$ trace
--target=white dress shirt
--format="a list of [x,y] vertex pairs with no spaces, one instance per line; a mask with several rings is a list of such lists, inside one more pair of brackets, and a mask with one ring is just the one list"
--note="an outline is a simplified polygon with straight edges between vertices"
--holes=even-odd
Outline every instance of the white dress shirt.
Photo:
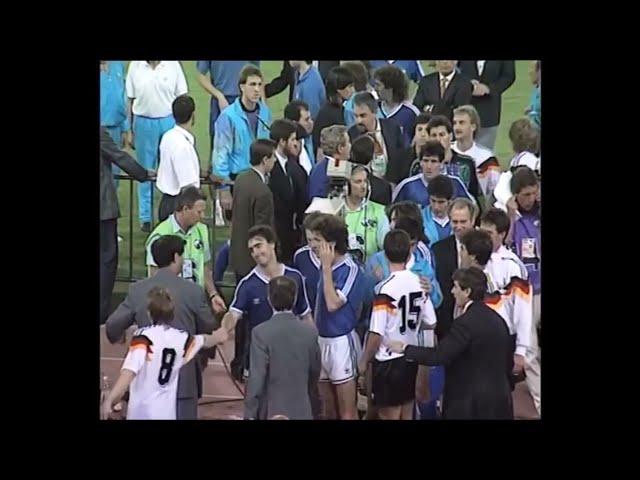
[[477,64],[478,74],[481,75],[482,75],[486,61],[487,60],[477,60]]
[[153,118],[163,118],[172,114],[172,104],[175,98],[188,92],[187,82],[179,61],[162,61],[154,68],[146,61],[132,61],[129,66],[126,81],[126,92],[128,97],[134,99],[132,109],[135,115]]
[[305,148],[305,139],[300,139],[301,151],[299,158],[299,164],[303,167],[307,174],[309,174],[312,168],[312,164],[309,156]]
[[174,196],[178,195],[181,189],[190,185],[200,188],[200,166],[198,156],[194,146],[194,138],[192,134],[180,126],[176,125],[162,136],[159,147],[160,159],[157,177],[157,187],[163,193]]
[[450,74],[445,76],[446,75],[439,74],[439,81],[441,86],[442,84],[443,77],[446,81],[445,90],[449,86],[455,74],[455,68]]
[[287,172],[286,167],[287,159],[284,155],[283,157],[276,149],[275,153],[276,159],[277,157],[278,162],[282,168],[282,169],[286,176]]

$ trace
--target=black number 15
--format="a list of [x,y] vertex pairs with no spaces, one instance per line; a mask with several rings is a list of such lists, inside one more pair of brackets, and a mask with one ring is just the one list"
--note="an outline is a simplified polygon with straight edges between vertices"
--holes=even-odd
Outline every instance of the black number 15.
[[400,333],[405,333],[407,325],[412,330],[416,330],[418,323],[418,319],[421,311],[421,307],[415,304],[416,300],[421,299],[423,294],[422,292],[411,292],[409,295],[409,317],[407,322],[407,295],[403,295],[399,301],[398,306],[401,310],[402,319],[402,323],[400,327]]

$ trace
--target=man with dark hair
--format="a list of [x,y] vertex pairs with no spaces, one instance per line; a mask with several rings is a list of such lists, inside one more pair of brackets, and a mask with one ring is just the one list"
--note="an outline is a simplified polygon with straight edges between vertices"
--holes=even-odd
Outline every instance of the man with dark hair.
[[[190,248],[183,237],[176,235],[164,235],[155,239],[151,246],[151,252],[154,262],[158,267],[151,277],[132,284],[125,299],[110,316],[106,323],[106,336],[111,343],[121,342],[128,328],[135,323],[139,328],[152,325],[149,317],[147,295],[153,288],[160,287],[167,289],[173,299],[174,307],[174,316],[172,326],[193,335],[209,333],[219,325],[212,313],[209,302],[203,288],[191,281],[180,277],[184,270],[185,252]],[[189,362],[180,372],[178,380],[177,411],[176,419],[197,419],[198,398],[203,394],[200,362]],[[234,328],[232,324],[225,323],[228,331]],[[222,304],[223,310],[227,308]],[[157,354],[162,353],[156,350]]]
[[226,210],[232,209],[232,197],[227,184],[235,180],[237,175],[251,167],[250,159],[250,147],[255,139],[265,139],[269,137],[269,126],[271,122],[271,112],[268,106],[260,100],[263,80],[262,72],[255,66],[250,64],[244,66],[241,71],[238,83],[241,94],[229,107],[223,110],[215,123],[215,130],[214,147],[212,151],[212,179],[224,184],[220,189],[220,200],[222,208]]
[[376,70],[385,66],[394,66],[400,69],[409,79],[418,84],[425,73],[420,60],[368,60],[369,65],[373,71],[373,75],[375,75]]
[[489,261],[486,268],[489,273],[496,282],[499,289],[504,289],[514,276],[527,281],[528,273],[526,268],[522,262],[514,252],[506,248],[504,244],[510,228],[510,219],[507,213],[500,209],[496,208],[491,208],[481,216],[480,229],[487,232],[491,238],[493,246],[493,250]]
[[315,155],[311,135],[313,130],[314,122],[311,116],[308,104],[300,100],[294,100],[285,106],[284,113],[284,118],[295,122],[303,129],[298,129],[299,133],[298,138],[300,145],[300,153],[298,158],[298,162],[308,175],[315,164]]
[[117,220],[120,215],[117,193],[113,179],[112,165],[115,164],[138,181],[143,181],[155,177],[155,172],[146,170],[132,157],[127,153],[119,149],[105,127],[100,127],[100,134],[100,239],[100,322],[104,323],[108,315],[111,297],[117,271],[118,259]]
[[297,155],[298,144],[297,135],[297,126],[292,120],[280,119],[273,122],[270,132],[270,138],[277,144],[275,155],[277,159],[269,177],[269,186],[273,195],[274,213],[274,224],[276,233],[280,242],[280,261],[290,265],[294,251],[302,244],[302,222],[307,205],[307,176],[303,168],[297,163],[291,160],[291,157]]
[[[429,297],[422,290],[418,276],[406,267],[410,259],[410,239],[408,234],[401,230],[391,230],[384,239],[384,252],[390,267],[391,275],[376,286],[372,312],[366,347],[360,360],[358,370],[361,377],[365,374],[368,364],[375,355],[372,371],[372,404],[377,407],[380,420],[407,420],[413,418],[413,406],[415,398],[417,366],[405,362],[400,354],[389,353],[385,344],[391,340],[399,340],[405,343],[415,345],[421,344],[422,324],[431,331],[435,327],[436,317],[433,305]],[[434,346],[433,332],[426,336],[428,346]]]
[[371,189],[371,193],[370,200],[385,206],[391,204],[392,188],[392,184],[385,179],[371,174],[371,164],[373,159],[375,147],[375,142],[371,136],[367,135],[362,135],[353,141],[351,151],[351,163],[366,166],[370,174],[368,177]]
[[383,177],[390,182],[396,183],[400,180],[399,171],[402,165],[402,158],[404,143],[400,126],[393,120],[382,118],[377,118],[378,106],[377,102],[370,92],[362,92],[355,95],[354,100],[354,112],[357,123],[347,130],[352,141],[364,133],[372,136],[376,143],[376,147],[372,164],[372,173],[377,176]]
[[457,60],[436,60],[436,71],[423,77],[420,81],[413,103],[421,111],[426,111],[436,115],[443,115],[452,120],[452,110],[458,106],[470,103],[472,94],[471,87],[467,79],[463,78],[456,70]]
[[478,204],[481,193],[476,172],[476,167],[473,158],[459,153],[453,150],[451,142],[452,136],[452,126],[451,122],[447,117],[440,115],[433,115],[429,121],[427,127],[430,139],[439,141],[445,150],[445,155],[443,165],[443,172],[450,176],[455,176],[461,179]]
[[[314,120],[314,126],[312,135],[314,152],[319,162],[322,157],[321,146],[321,132],[326,128],[335,125],[345,125],[344,120],[344,110],[343,103],[351,97],[354,91],[354,79],[352,74],[344,67],[338,66],[330,70],[325,80],[326,96],[327,101],[321,108],[317,116]],[[323,155],[328,155],[325,151]]]
[[448,214],[448,209],[453,197],[453,184],[450,178],[445,175],[438,175],[431,180],[428,184],[427,189],[429,197],[429,205],[422,208],[424,228],[425,233],[431,245],[445,238],[449,237],[452,233],[450,220]]
[[363,272],[347,254],[347,242],[348,232],[344,221],[338,217],[326,214],[314,225],[315,229],[309,241],[314,254],[320,258],[321,272],[317,295],[315,317],[318,330],[322,361],[320,380],[321,394],[323,399],[324,419],[357,419],[356,392],[357,359],[361,350],[360,341],[355,330],[358,320],[363,298],[365,281]]
[[247,232],[252,226],[260,224],[274,225],[274,207],[273,194],[268,185],[266,175],[272,171],[276,162],[275,153],[276,143],[268,139],[257,139],[250,146],[250,160],[251,168],[238,175],[235,182],[233,204],[234,220],[231,227],[231,262],[237,281],[246,275],[255,265],[246,247],[248,240]]
[[226,307],[222,298],[215,288],[212,271],[212,259],[207,226],[201,222],[206,208],[205,196],[197,187],[190,186],[182,190],[176,201],[174,213],[164,221],[157,225],[148,238],[145,246],[147,253],[146,263],[149,269],[149,275],[153,275],[158,268],[152,254],[152,246],[157,239],[165,235],[178,235],[186,241],[186,255],[183,263],[182,278],[193,281],[205,289],[209,297],[212,307],[217,314],[224,311]]
[[270,279],[268,286],[268,301],[274,313],[270,320],[255,327],[252,332],[250,359],[250,369],[245,402],[245,419],[264,419],[271,418],[275,415],[283,415],[290,419],[304,419],[309,420],[318,417],[320,408],[318,393],[318,381],[321,367],[321,363],[317,332],[313,326],[303,323],[293,312],[296,298],[299,294],[296,282],[287,276],[280,276]]
[[420,158],[420,150],[430,138],[427,126],[429,121],[431,118],[431,114],[426,112],[422,112],[416,117],[411,145],[407,150],[405,150],[404,162],[400,171],[402,179],[421,173]]
[[392,65],[388,65],[376,69],[374,75],[374,83],[376,91],[380,100],[380,110],[384,118],[392,119],[397,122],[401,129],[405,148],[410,145],[415,123],[416,117],[420,112],[412,103],[408,102],[408,80],[405,74],[399,67]]
[[533,318],[531,323],[530,342],[526,355],[526,362],[525,367],[527,384],[539,414],[541,411],[541,388],[540,353],[537,330],[540,325],[541,313],[540,307],[541,299],[541,226],[540,203],[538,199],[539,189],[539,183],[535,172],[528,167],[523,166],[517,168],[514,173],[510,185],[513,196],[507,203],[508,210],[511,221],[511,233],[512,247],[527,269],[529,280],[533,288]]
[[309,299],[311,310],[315,311],[317,290],[320,278],[320,260],[312,247],[313,246],[317,252],[319,246],[314,236],[313,232],[317,230],[317,223],[325,214],[315,211],[306,215],[303,224],[305,234],[306,244],[296,251],[293,258],[293,267],[300,271],[305,279],[305,284]]
[[[364,61],[344,61],[341,66],[350,71],[354,79],[354,91],[351,97],[344,102],[344,119],[346,127],[350,127],[356,123],[354,111],[354,98],[357,93],[364,92],[368,92],[375,96],[377,94],[372,86],[369,82],[369,76],[368,69]],[[382,112],[378,111],[376,116],[379,118],[383,118]]]
[[200,165],[194,142],[193,128],[195,123],[195,103],[192,97],[185,94],[176,98],[172,105],[172,112],[177,124],[162,136],[160,143],[160,159],[157,182],[157,187],[163,194],[159,207],[158,216],[159,222],[163,222],[174,211],[176,199],[183,188],[189,186],[200,187]]
[[260,67],[260,61],[251,60],[219,61],[211,61],[199,60],[196,65],[198,72],[198,82],[205,91],[211,96],[210,107],[210,118],[209,127],[211,142],[211,150],[213,150],[213,145],[215,133],[215,123],[221,113],[238,98],[238,80],[241,72],[244,66],[251,63],[257,67]]
[[[425,208],[429,203],[429,197],[427,188],[429,181],[437,176],[442,174],[442,164],[445,155],[445,151],[441,144],[435,140],[429,140],[422,148],[420,154],[422,173],[402,180],[396,187],[393,194],[393,202],[408,200],[414,201]],[[475,200],[459,177],[451,176],[447,175],[453,183],[454,187],[454,198],[462,197],[467,198],[475,203]]]
[[229,312],[225,314],[225,318],[232,317],[237,321],[235,358],[231,363],[232,373],[239,381],[248,375],[248,346],[252,329],[271,318],[273,311],[267,301],[267,285],[270,279],[283,275],[291,278],[296,282],[299,293],[293,311],[309,324],[313,324],[308,298],[304,284],[304,278],[300,272],[279,262],[276,253],[276,236],[271,226],[267,225],[255,225],[250,228],[246,234],[248,238],[245,248],[249,253],[256,266],[249,273],[239,280]]

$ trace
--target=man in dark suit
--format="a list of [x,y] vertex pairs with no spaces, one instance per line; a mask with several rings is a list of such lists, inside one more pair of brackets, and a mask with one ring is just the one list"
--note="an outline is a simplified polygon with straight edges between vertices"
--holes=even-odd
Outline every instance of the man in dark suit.
[[470,103],[472,95],[472,90],[469,81],[456,72],[456,60],[438,60],[436,63],[436,72],[430,74],[423,77],[420,81],[413,103],[421,111],[425,111],[435,115],[444,115],[452,122],[453,111],[456,107]]
[[273,121],[270,131],[270,137],[277,145],[275,155],[277,160],[270,175],[269,186],[273,194],[274,214],[274,226],[280,245],[279,260],[287,265],[291,265],[293,254],[302,245],[302,222],[307,205],[306,196],[307,190],[307,175],[304,169],[296,162],[288,158],[298,155],[297,125],[291,120],[282,119]]
[[364,133],[372,135],[377,144],[377,148],[372,163],[372,170],[374,174],[382,175],[387,180],[395,184],[402,180],[400,175],[404,159],[404,141],[400,126],[393,120],[376,117],[378,106],[377,102],[370,92],[359,92],[354,97],[354,113],[356,120],[356,124],[349,128],[348,132],[351,142]]
[[321,367],[321,358],[317,332],[314,327],[304,322],[292,312],[297,293],[296,283],[288,277],[280,276],[269,280],[269,302],[275,312],[271,319],[253,328],[250,352],[250,371],[248,381],[244,415],[246,419],[265,419],[282,414],[290,419],[312,419],[318,416],[320,408],[318,385]]
[[445,369],[445,382],[443,400],[443,419],[501,419],[506,420],[513,419],[513,407],[509,379],[513,363],[511,341],[508,328],[502,317],[483,302],[487,287],[487,277],[479,268],[458,269],[453,276],[453,294],[458,308],[463,312],[455,321],[447,337],[435,349],[410,345],[395,341],[388,342],[387,346],[392,352],[403,353],[406,361],[431,366],[443,365]]
[[155,172],[147,170],[137,163],[135,159],[118,147],[109,134],[106,128],[100,127],[100,134],[100,323],[104,323],[108,315],[111,297],[116,275],[118,260],[117,225],[117,220],[120,215],[117,193],[113,179],[112,164],[115,164],[139,182],[143,182],[155,178]]
[[461,246],[460,239],[464,233],[474,228],[475,221],[477,214],[477,208],[470,200],[463,198],[457,198],[451,204],[448,212],[454,235],[448,237],[435,243],[432,248],[435,266],[436,277],[441,288],[443,299],[441,305],[436,309],[437,323],[435,331],[439,340],[443,339],[449,331],[453,322],[455,302],[451,290],[453,286],[452,275],[460,266]]
[[459,62],[460,73],[467,79],[471,81],[472,91],[471,105],[475,107],[480,117],[481,127],[474,138],[476,142],[493,151],[495,146],[496,137],[501,115],[501,96],[515,81],[515,62],[511,60],[466,60]]
[[274,209],[273,196],[268,184],[267,176],[271,171],[276,163],[275,152],[276,145],[272,140],[264,139],[258,139],[253,142],[250,148],[250,160],[251,168],[238,175],[235,181],[232,208],[234,218],[231,229],[231,262],[237,281],[247,275],[255,265],[248,248],[248,230],[253,226],[259,224],[274,225]]
[[[196,283],[179,277],[183,267],[183,258],[185,241],[176,235],[164,235],[154,242],[151,247],[152,255],[159,269],[153,276],[131,285],[127,297],[109,317],[106,323],[106,334],[109,341],[114,343],[122,340],[128,328],[135,323],[139,327],[150,326],[151,322],[147,312],[148,302],[147,295],[151,289],[157,286],[166,288],[172,296],[175,308],[172,326],[185,331],[192,335],[210,333],[219,326],[214,317],[204,289]],[[197,419],[198,398],[202,396],[202,381],[200,363],[192,360],[181,369],[178,381],[177,420]]]

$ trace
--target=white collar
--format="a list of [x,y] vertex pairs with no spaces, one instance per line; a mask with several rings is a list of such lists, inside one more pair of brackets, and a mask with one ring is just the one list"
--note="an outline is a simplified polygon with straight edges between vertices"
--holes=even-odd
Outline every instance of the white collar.
[[258,173],[264,184],[265,182],[266,184],[266,178],[264,174],[259,170],[256,167],[252,166],[251,168],[256,172]]
[[143,63],[146,68],[154,70],[158,70],[161,66],[162,67],[164,68],[165,64],[163,61],[161,61],[156,65],[155,69],[152,69],[151,65],[146,61],[143,62]]
[[465,314],[469,307],[473,302],[473,300],[469,300],[462,309],[462,313]]
[[400,110],[403,104],[401,101],[395,108],[389,112],[385,112],[381,103],[380,108],[382,112],[386,119],[387,118],[391,117],[394,115]]
[[175,125],[174,129],[184,135],[191,144],[194,145],[194,136],[187,130],[179,125]]
[[277,159],[282,168],[284,173],[286,174],[286,165],[287,159],[285,156],[281,156],[279,152],[276,149],[275,154]]
[[[258,266],[254,267],[254,272],[258,278],[267,284],[270,282],[270,279],[266,277],[261,269],[262,268],[257,265]],[[279,264],[281,268],[282,272],[279,276],[283,276],[286,272],[286,268],[284,264]]]
[[439,74],[439,79],[441,83],[443,78],[443,77],[447,79],[447,83],[448,85],[451,81],[456,72],[455,73],[455,68],[449,75],[445,76],[440,73]]
[[444,218],[441,219],[435,216],[432,211],[432,219],[442,227],[444,227],[449,223],[450,219],[447,214]]
[[186,231],[182,229],[182,228],[175,217],[175,213],[174,213],[169,216],[169,219],[172,225],[173,229],[173,233],[181,232],[185,234],[192,230],[193,226]]

